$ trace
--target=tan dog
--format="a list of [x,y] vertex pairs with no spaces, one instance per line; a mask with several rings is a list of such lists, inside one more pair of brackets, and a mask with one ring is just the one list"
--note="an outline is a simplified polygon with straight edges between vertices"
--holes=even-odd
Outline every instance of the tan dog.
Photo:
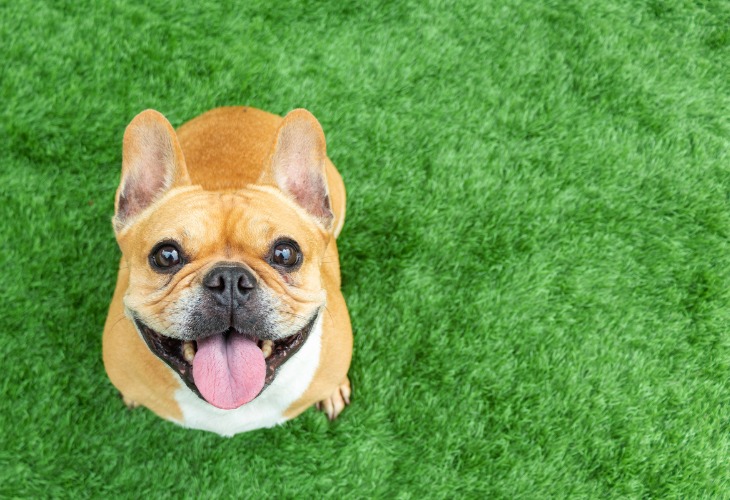
[[103,335],[103,359],[110,379],[130,406],[144,405],[162,417],[186,426],[228,435],[278,424],[294,417],[316,402],[333,420],[349,402],[350,386],[347,376],[352,352],[352,335],[348,312],[340,288],[339,258],[335,240],[344,225],[345,191],[340,175],[326,155],[325,137],[317,120],[306,110],[294,110],[284,118],[251,108],[216,108],[182,125],[177,133],[162,115],[149,109],[135,117],[124,134],[122,176],[116,197],[113,223],[122,255],[118,281]]

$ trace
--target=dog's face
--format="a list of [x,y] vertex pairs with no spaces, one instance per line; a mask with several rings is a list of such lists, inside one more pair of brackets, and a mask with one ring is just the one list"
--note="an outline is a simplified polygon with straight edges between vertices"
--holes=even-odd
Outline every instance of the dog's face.
[[129,286],[124,299],[125,308],[150,350],[177,372],[190,388],[216,407],[233,409],[253,399],[272,381],[278,367],[306,341],[308,334],[325,303],[326,293],[322,286],[321,267],[329,241],[332,218],[324,175],[324,138],[315,119],[302,111],[286,117],[272,150],[270,165],[265,169],[260,183],[234,192],[211,192],[190,184],[181,151],[171,126],[158,113],[145,112],[133,120],[125,134],[123,174],[117,197],[114,227],[129,270]]

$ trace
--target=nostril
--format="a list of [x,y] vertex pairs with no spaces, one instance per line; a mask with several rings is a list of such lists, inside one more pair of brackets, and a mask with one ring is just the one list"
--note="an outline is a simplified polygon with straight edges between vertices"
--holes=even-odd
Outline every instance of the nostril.
[[224,291],[226,287],[225,280],[221,273],[217,273],[210,275],[205,279],[204,284],[208,289],[216,291]]
[[248,275],[245,274],[240,277],[239,276],[238,285],[239,292],[246,293],[255,288],[255,281]]

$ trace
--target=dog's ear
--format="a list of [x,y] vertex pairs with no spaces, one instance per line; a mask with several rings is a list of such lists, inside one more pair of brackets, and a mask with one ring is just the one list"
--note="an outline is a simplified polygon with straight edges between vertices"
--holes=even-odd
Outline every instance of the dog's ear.
[[263,171],[261,182],[274,185],[293,199],[328,230],[332,228],[333,216],[328,191],[326,173],[326,144],[323,131],[317,119],[307,110],[297,109],[287,114],[279,128],[271,154],[269,168]]
[[183,154],[173,127],[163,115],[153,110],[146,110],[137,115],[126,128],[123,141],[123,155],[121,181],[116,194],[115,205],[114,228],[118,232],[127,227],[134,218],[151,205],[173,187],[190,184]]

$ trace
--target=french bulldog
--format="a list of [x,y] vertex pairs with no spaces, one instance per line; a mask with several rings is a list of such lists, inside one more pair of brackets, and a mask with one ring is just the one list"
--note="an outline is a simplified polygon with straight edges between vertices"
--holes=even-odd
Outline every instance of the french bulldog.
[[155,110],[143,111],[132,120],[124,133],[121,181],[116,193],[113,227],[122,254],[116,287],[103,333],[103,359],[106,372],[128,406],[144,405],[161,417],[189,428],[208,430],[225,436],[284,423],[314,404],[334,420],[350,401],[351,389],[347,374],[352,356],[352,333],[348,311],[340,287],[339,257],[336,242],[345,218],[345,191],[342,178],[326,154],[325,136],[319,123],[307,110],[297,109],[282,117],[249,107],[220,107],[207,112],[182,125],[176,132],[166,118]]

